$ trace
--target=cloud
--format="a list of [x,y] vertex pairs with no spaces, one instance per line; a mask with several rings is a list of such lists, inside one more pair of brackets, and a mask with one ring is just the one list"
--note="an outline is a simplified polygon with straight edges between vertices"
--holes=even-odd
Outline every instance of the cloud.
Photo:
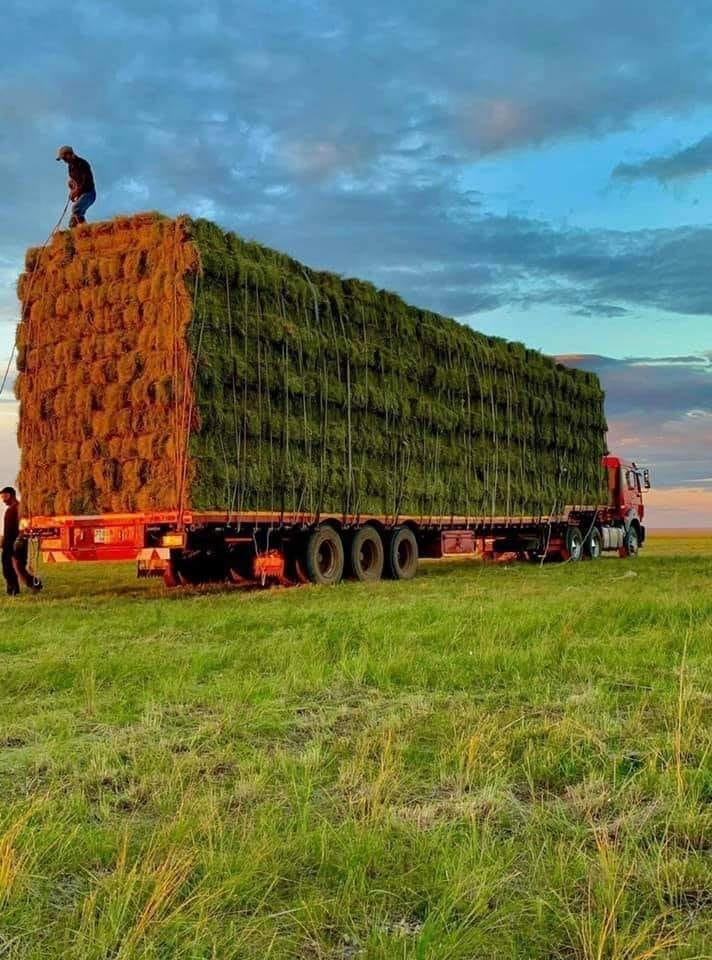
[[465,189],[462,176],[479,159],[518,149],[630,128],[644,114],[674,115],[712,103],[712,45],[705,20],[696,6],[659,0],[653,16],[644,0],[537,4],[536,10],[511,1],[493,5],[409,3],[318,3],[302,0],[273,9],[253,0],[238,5],[159,0],[148,8],[137,0],[107,0],[68,7],[59,0],[7,0],[3,13],[14,37],[0,64],[0,161],[6,228],[0,241],[0,320],[15,317],[14,279],[26,245],[43,241],[63,202],[64,176],[53,158],[57,144],[68,140],[94,163],[100,193],[91,215],[102,218],[141,207],[202,214],[314,264],[372,279],[427,307],[462,316],[503,306],[562,305],[585,317],[622,317],[636,307],[703,315],[712,299],[712,276],[706,268],[712,231],[700,227],[650,231],[577,230],[526,217],[492,215],[484,198]]
[[621,163],[614,168],[611,178],[630,182],[645,179],[654,179],[664,185],[673,181],[686,180],[705,175],[712,170],[712,133],[692,145],[666,156],[654,156],[637,164]]
[[[487,4],[329,0],[266,5],[262,2],[103,0],[99,3],[5,0],[2,20],[11,39],[0,63],[0,174],[5,228],[0,237],[0,332],[8,343],[17,313],[15,282],[27,245],[43,242],[64,202],[64,170],[53,161],[57,144],[69,141],[94,164],[100,195],[91,215],[102,218],[141,208],[203,215],[313,265],[367,278],[425,307],[463,317],[502,308],[562,307],[573,316],[638,322],[643,310],[707,317],[712,301],[711,226],[681,226],[655,230],[581,229],[535,217],[493,212],[485,196],[470,189],[479,163],[529,148],[627,130],[656,117],[678,117],[712,106],[712,28],[703,5],[664,0],[616,0]],[[658,482],[670,485],[712,475],[710,420],[690,413],[711,411],[709,356],[668,358],[666,362],[582,357],[607,383],[611,440],[656,463]],[[676,153],[618,166],[613,176],[620,181],[652,176],[664,183],[707,172],[711,136]]]
[[654,487],[645,494],[646,512],[645,521],[649,530],[666,529],[708,529],[712,532],[712,489],[676,487],[662,489]]
[[666,487],[701,483],[700,477],[708,477],[712,472],[712,359],[704,354],[698,357],[675,357],[651,361],[646,358],[613,359],[608,357],[575,355],[557,358],[562,362],[595,372],[599,375],[606,394],[606,410],[609,423],[608,441],[610,449],[636,461],[653,466],[656,486]]

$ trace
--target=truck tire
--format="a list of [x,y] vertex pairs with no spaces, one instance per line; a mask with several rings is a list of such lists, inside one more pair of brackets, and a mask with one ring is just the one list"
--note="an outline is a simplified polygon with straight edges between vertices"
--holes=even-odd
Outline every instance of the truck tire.
[[603,540],[601,532],[599,528],[594,526],[591,531],[584,544],[584,553],[587,558],[593,560],[601,559],[603,551]]
[[625,535],[624,540],[624,548],[625,556],[632,558],[637,558],[640,546],[640,535],[636,524],[632,523]]
[[388,541],[386,552],[386,571],[389,578],[396,580],[410,580],[416,575],[418,563],[418,547],[415,535],[409,527],[397,527],[393,531]]
[[311,582],[320,585],[335,585],[342,579],[344,565],[344,549],[340,535],[334,528],[328,525],[321,525],[311,532],[306,541],[304,556],[304,569]]
[[356,531],[350,539],[347,558],[348,576],[363,582],[373,582],[378,580],[382,577],[384,565],[384,548],[382,539],[378,531],[374,526],[367,524]]
[[583,555],[583,536],[578,526],[567,526],[565,534],[565,549],[569,561],[573,562],[577,562],[581,560]]

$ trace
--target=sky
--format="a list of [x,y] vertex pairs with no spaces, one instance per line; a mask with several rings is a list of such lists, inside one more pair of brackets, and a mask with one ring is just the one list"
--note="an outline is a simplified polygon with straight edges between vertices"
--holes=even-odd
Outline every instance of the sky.
[[[598,373],[606,390],[610,449],[654,468],[649,515],[651,526],[712,526],[712,9],[708,1],[540,0],[535,4],[506,0],[274,1],[94,0],[5,0],[0,16],[3,56],[0,60],[0,217],[0,359],[7,363],[18,315],[15,287],[26,247],[43,243],[64,205],[66,169],[53,161],[58,145],[68,142],[94,166],[99,196],[90,220],[147,209],[204,216],[317,267],[368,279],[416,304],[453,316],[484,332],[514,339]],[[0,464],[7,476],[16,472],[15,404],[7,392],[0,399]]]

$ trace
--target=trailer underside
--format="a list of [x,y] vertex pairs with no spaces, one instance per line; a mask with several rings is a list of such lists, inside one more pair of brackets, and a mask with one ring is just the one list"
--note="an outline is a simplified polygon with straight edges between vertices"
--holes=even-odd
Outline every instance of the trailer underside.
[[321,515],[257,512],[239,514],[166,510],[144,513],[33,517],[24,523],[24,535],[37,541],[45,563],[137,561],[139,576],[163,576],[169,586],[218,580],[247,584],[335,583],[344,576],[370,581],[384,576],[406,580],[415,574],[418,558],[475,557],[492,560],[512,555],[528,560],[597,558],[605,551],[634,556],[644,539],[644,528],[637,523],[632,539],[627,526],[610,507],[568,507],[552,516],[503,517],[411,517]]

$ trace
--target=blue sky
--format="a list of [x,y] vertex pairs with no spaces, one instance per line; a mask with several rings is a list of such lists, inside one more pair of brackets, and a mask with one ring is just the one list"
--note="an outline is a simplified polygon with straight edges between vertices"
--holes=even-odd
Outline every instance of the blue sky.
[[[668,525],[712,522],[712,214],[712,13],[707,2],[542,0],[538,4],[407,0],[392,3],[205,1],[76,0],[72,5],[51,0],[7,0],[0,16],[6,42],[0,67],[2,212],[0,243],[0,356],[8,356],[17,315],[14,286],[26,246],[43,241],[64,203],[64,169],[53,161],[56,147],[68,141],[94,164],[99,192],[93,219],[146,208],[203,215],[319,267],[371,279],[419,304],[463,319],[479,329],[518,340],[598,370],[607,389],[611,447],[655,465]],[[6,401],[0,417],[0,458],[14,471],[11,408]]]

